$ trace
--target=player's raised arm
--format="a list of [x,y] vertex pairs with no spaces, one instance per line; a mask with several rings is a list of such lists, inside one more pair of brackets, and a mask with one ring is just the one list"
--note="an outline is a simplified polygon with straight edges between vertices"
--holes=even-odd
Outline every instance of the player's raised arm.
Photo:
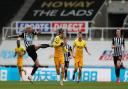
[[8,38],[18,38],[20,36],[18,35],[11,35],[13,36],[8,36]]
[[20,34],[22,35],[12,35],[7,37],[10,38],[19,38],[19,37],[23,38],[24,37],[24,33]]

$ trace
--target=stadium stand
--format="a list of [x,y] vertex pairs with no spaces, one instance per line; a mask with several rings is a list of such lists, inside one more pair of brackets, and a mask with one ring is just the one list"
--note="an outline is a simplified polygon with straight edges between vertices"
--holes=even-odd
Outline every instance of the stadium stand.
[[[11,20],[16,14],[21,7],[24,3],[24,0],[1,0],[0,5],[1,16],[0,17],[0,30],[3,26],[7,26],[7,23],[8,25],[11,21]],[[6,17],[6,18],[5,19],[5,17]]]

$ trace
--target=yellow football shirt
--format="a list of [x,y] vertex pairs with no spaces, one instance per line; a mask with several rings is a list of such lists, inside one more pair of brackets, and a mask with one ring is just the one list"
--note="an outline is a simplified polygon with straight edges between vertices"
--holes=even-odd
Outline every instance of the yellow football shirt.
[[23,56],[25,50],[25,47],[22,45],[19,46],[21,47],[16,47],[15,50],[16,54],[17,52],[18,58],[20,57],[24,57]]
[[54,57],[63,57],[64,56],[64,52],[67,52],[66,48],[63,46],[61,46],[61,43],[64,41],[58,36],[57,35],[54,39],[53,46],[55,50],[54,55]]
[[77,38],[74,42],[73,46],[75,47],[75,58],[83,58],[83,50],[86,46],[87,42],[83,40],[81,41],[80,42]]

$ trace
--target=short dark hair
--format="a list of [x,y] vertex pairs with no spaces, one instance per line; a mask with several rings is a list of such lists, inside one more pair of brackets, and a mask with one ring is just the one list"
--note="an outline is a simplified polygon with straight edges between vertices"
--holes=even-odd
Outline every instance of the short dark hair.
[[20,40],[19,39],[16,41],[17,45],[20,45]]
[[59,30],[58,28],[58,33],[60,34],[65,31],[61,28]]
[[81,30],[80,32],[79,30],[78,34],[82,34]]

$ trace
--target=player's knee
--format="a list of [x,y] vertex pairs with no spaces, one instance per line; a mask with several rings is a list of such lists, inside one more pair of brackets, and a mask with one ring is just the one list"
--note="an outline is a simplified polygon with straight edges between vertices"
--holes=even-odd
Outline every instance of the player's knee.
[[35,66],[38,67],[41,65],[38,63],[36,63]]
[[56,68],[56,71],[59,76],[60,73],[60,69],[58,68]]
[[65,70],[64,66],[62,66],[61,69],[64,70]]
[[119,61],[121,60],[117,61],[116,68],[120,68],[121,64],[121,61]]
[[61,71],[61,72],[63,75],[65,71],[64,67]]
[[57,69],[57,74],[60,75],[60,71],[58,70]]
[[79,69],[79,72],[82,72],[82,69]]
[[65,71],[67,71],[67,67],[65,67]]
[[122,58],[121,55],[120,57],[119,55],[119,62]]
[[64,74],[64,71],[61,71],[62,74]]
[[62,68],[62,72],[64,73],[65,69],[66,68]]
[[39,62],[35,62],[35,66],[38,67],[40,66]]
[[79,67],[79,71],[81,72],[82,71],[82,67]]
[[61,64],[61,68],[64,68],[64,64]]
[[75,74],[77,72],[77,68],[75,68],[74,71]]

